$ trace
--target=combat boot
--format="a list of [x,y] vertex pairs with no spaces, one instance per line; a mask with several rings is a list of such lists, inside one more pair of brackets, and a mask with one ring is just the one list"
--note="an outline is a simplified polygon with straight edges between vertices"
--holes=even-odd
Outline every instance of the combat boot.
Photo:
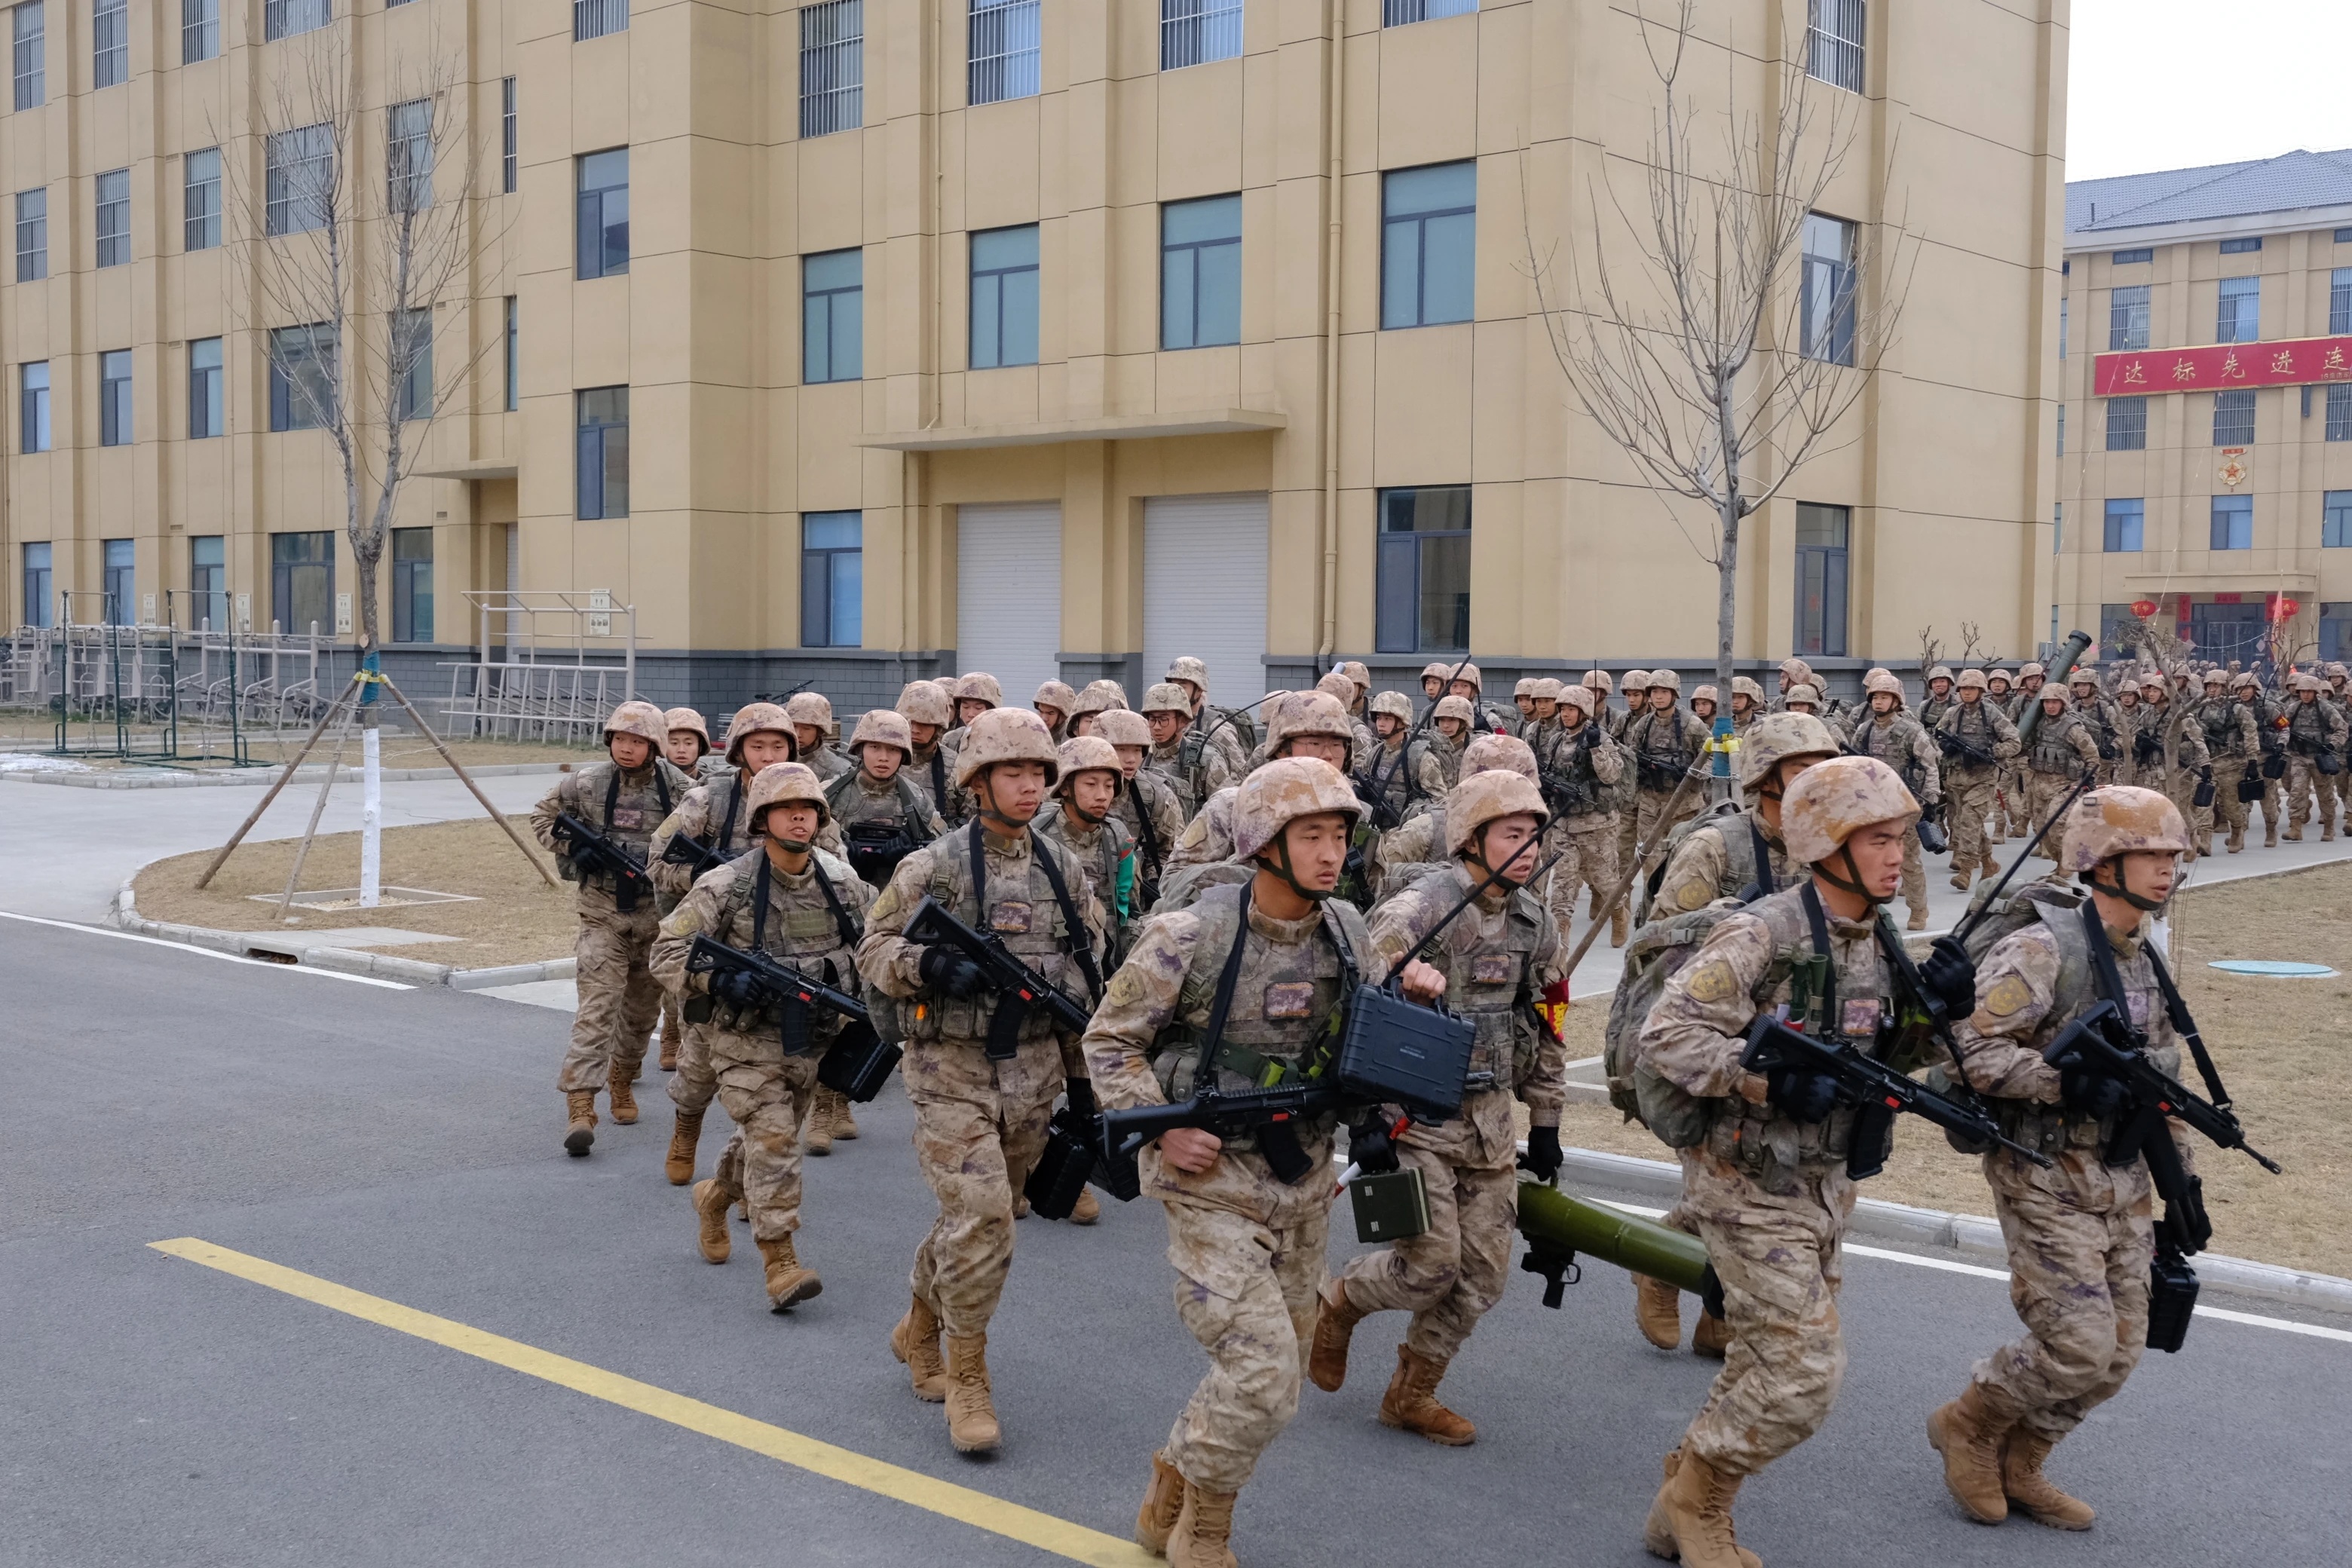
[[830,1156],[833,1141],[833,1119],[825,1092],[821,1089],[814,1094],[800,1131],[803,1152],[812,1156]]
[[1343,1280],[1334,1279],[1327,1289],[1318,1293],[1320,1302],[1306,1374],[1316,1386],[1325,1392],[1338,1392],[1344,1384],[1352,1331],[1366,1313],[1349,1300]]
[[765,1284],[772,1312],[783,1313],[797,1303],[821,1295],[823,1282],[815,1273],[803,1266],[797,1258],[793,1237],[789,1235],[774,1240],[760,1239],[757,1244],[765,1262]]
[[1633,1278],[1636,1289],[1636,1322],[1644,1338],[1655,1347],[1664,1350],[1677,1349],[1682,1340],[1679,1310],[1680,1292],[1675,1286],[1637,1273]]
[[2264,848],[2276,847],[2279,841],[2279,832],[2276,823],[2265,817],[2265,829]]
[[1629,914],[1622,899],[1613,909],[1611,919],[1611,944],[1612,948],[1622,948],[1626,942],[1629,932]]
[[691,1203],[698,1217],[698,1245],[702,1256],[711,1264],[726,1263],[732,1253],[728,1223],[728,1209],[733,1200],[732,1195],[716,1179],[707,1179],[694,1185]]
[[688,1184],[693,1179],[699,1135],[705,1113],[703,1110],[690,1111],[681,1109],[675,1112],[673,1136],[666,1156],[665,1170],[668,1181],[673,1184]]
[[1423,1357],[1402,1345],[1398,1346],[1399,1364],[1379,1409],[1378,1419],[1385,1426],[1411,1432],[1444,1446],[1468,1446],[1475,1440],[1475,1426],[1435,1398],[1435,1391],[1449,1363]]
[[570,1125],[563,1144],[568,1153],[575,1157],[587,1155],[593,1142],[593,1131],[598,1121],[593,1107],[594,1094],[593,1090],[567,1091],[566,1096]]
[[1152,1458],[1152,1475],[1136,1521],[1136,1541],[1150,1555],[1166,1557],[1169,1542],[1181,1512],[1188,1483],[1167,1459],[1163,1452],[1156,1452]]
[[1719,1471],[1678,1448],[1665,1457],[1664,1483],[1657,1494],[1644,1527],[1644,1545],[1654,1555],[1671,1560],[1679,1558],[1686,1568],[1762,1568],[1759,1557],[1738,1544],[1730,1510],[1743,1479]]
[[1950,885],[1955,890],[1966,892],[1969,887],[1974,868],[1960,865],[1956,862],[1954,866],[1954,873],[1950,879]]
[[1726,1319],[1703,1311],[1692,1335],[1691,1347],[1693,1353],[1704,1358],[1718,1360],[1724,1359],[1732,1337]]
[[1234,1509],[1238,1493],[1209,1491],[1188,1483],[1184,1485],[1182,1504],[1168,1543],[1167,1557],[1171,1568],[1239,1568],[1229,1545]]
[[2242,852],[2245,847],[2245,835],[2243,826],[2233,826],[2231,829],[2226,841],[2227,853],[2234,854]]
[[914,1297],[909,1309],[892,1331],[890,1343],[894,1356],[909,1369],[912,1390],[923,1402],[939,1403],[946,1398],[946,1368],[940,1344],[941,1323],[931,1308],[919,1297]]
[[1091,1189],[1091,1186],[1081,1190],[1068,1216],[1070,1223],[1079,1226],[1092,1226],[1099,1222],[1101,1208]]
[[634,1098],[631,1077],[626,1070],[615,1065],[610,1072],[608,1078],[608,1095],[611,1115],[617,1125],[634,1125],[638,1119],[638,1110]]
[[2013,1428],[2001,1447],[2001,1484],[2005,1496],[2034,1521],[2058,1530],[2089,1531],[2096,1515],[2094,1508],[2063,1491],[2048,1480],[2041,1468],[2055,1444],[2051,1440],[2020,1427]]
[[1925,905],[1921,904],[1910,910],[1906,930],[1912,931],[1921,931],[1927,930],[1928,925],[1928,912]]
[[951,1443],[960,1453],[991,1452],[1002,1440],[1001,1426],[992,1405],[990,1377],[985,1361],[986,1337],[983,1333],[971,1336],[947,1335],[946,1417]]
[[2284,840],[2291,842],[2299,842],[2304,838],[2301,824],[2297,823],[2291,825],[2283,837]]
[[2005,1428],[1986,1406],[1978,1384],[1972,1381],[1960,1397],[1936,1409],[1928,1418],[1927,1427],[1930,1445],[1943,1455],[1947,1489],[1969,1517],[1983,1523],[1998,1523],[2006,1520],[2008,1510],[2003,1489],[2000,1445]]
[[839,1091],[827,1089],[823,1091],[829,1102],[832,1113],[830,1130],[835,1141],[856,1141],[859,1136],[859,1129],[854,1118],[853,1108],[847,1097]]
[[675,1013],[671,1008],[665,1008],[659,1037],[658,1065],[662,1071],[675,1071],[677,1068],[679,1044],[678,1026]]

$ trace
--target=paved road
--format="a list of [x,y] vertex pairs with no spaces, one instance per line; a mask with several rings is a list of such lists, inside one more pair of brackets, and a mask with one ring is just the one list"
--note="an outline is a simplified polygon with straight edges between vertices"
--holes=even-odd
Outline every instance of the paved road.
[[[1118,1205],[1092,1232],[1028,1221],[991,1354],[1010,1441],[993,1461],[959,1460],[884,1347],[930,1205],[908,1152],[911,1115],[895,1090],[865,1112],[867,1137],[811,1167],[805,1250],[827,1289],[790,1319],[766,1313],[749,1237],[725,1268],[698,1261],[688,1204],[657,1173],[667,1117],[602,1133],[593,1160],[563,1158],[552,1076],[568,1018],[459,992],[389,989],[125,939],[0,919],[0,1090],[10,1111],[1,1151],[0,1564],[1042,1564],[1060,1558],[969,1523],[1003,1511],[975,1497],[929,1512],[900,1500],[934,1477],[1118,1538],[1128,1531],[1150,1453],[1203,1363],[1174,1320],[1158,1214]],[[2014,1325],[1994,1280],[1856,1256],[1843,1300],[1853,1363],[1831,1426],[1742,1499],[1743,1536],[1775,1564],[2184,1564],[2327,1562],[2340,1552],[2352,1343],[2203,1318],[2182,1356],[2157,1356],[2053,1467],[2105,1510],[2092,1536],[1967,1524],[1945,1498],[1921,1420]],[[1469,1450],[1440,1450],[1372,1421],[1398,1319],[1375,1319],[1359,1334],[1359,1373],[1339,1396],[1313,1392],[1242,1503],[1240,1545],[1252,1568],[1389,1563],[1633,1564],[1658,1460],[1702,1395],[1713,1368],[1637,1340],[1624,1277],[1599,1265],[1554,1314],[1519,1276],[1445,1384],[1483,1434]],[[866,1490],[148,1246],[179,1237],[208,1242],[900,1467]],[[580,1373],[595,1392],[641,1403],[659,1395]]]

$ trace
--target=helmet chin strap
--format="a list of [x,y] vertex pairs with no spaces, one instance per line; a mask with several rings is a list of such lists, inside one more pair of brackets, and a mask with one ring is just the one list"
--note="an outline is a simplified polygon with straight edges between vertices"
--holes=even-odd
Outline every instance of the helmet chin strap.
[[977,815],[988,822],[1003,825],[1006,830],[1001,837],[1012,837],[1027,827],[1029,819],[1014,819],[1006,816],[997,808],[993,797],[992,780],[985,772],[978,781],[979,807]]
[[1843,860],[1852,879],[1830,869],[1831,862],[1826,860],[1812,862],[1812,869],[1834,887],[1864,900],[1874,909],[1891,901],[1893,894],[1882,896],[1874,893],[1863,884],[1859,871],[1848,846],[1841,843],[1836,858]]
[[2101,866],[2113,866],[2116,869],[2116,882],[2111,886],[2100,881],[2095,868],[2089,883],[2094,891],[2119,899],[2144,913],[2152,913],[2161,910],[2165,900],[2151,900],[2129,890],[2124,875],[2120,855],[2101,862]]
[[1265,868],[1273,870],[1294,893],[1309,902],[1318,904],[1334,897],[1337,888],[1317,889],[1305,887],[1297,880],[1288,850],[1286,828],[1274,840],[1273,846],[1278,864],[1265,868],[1261,850],[1258,864]]

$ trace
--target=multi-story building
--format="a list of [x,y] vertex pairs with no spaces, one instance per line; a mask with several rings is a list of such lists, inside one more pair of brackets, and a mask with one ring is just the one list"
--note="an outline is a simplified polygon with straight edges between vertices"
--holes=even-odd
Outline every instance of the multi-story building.
[[[350,155],[380,178],[426,60],[456,62],[444,100],[475,161],[477,255],[436,341],[449,401],[398,518],[383,587],[398,668],[507,632],[465,608],[468,591],[563,588],[634,608],[641,688],[715,710],[810,679],[855,708],[918,674],[988,668],[1022,700],[1042,678],[1154,679],[1174,652],[1206,656],[1223,700],[1307,681],[1318,662],[1363,657],[1389,681],[1469,650],[1496,675],[1591,662],[1711,665],[1717,599],[1704,512],[1662,500],[1578,413],[1554,361],[1528,259],[1550,258],[1555,297],[1574,293],[1568,257],[1632,250],[1601,182],[1636,210],[1659,93],[1635,12],[1600,1],[844,0],[732,7],[688,0],[28,0],[13,9],[14,108],[0,120],[17,264],[0,284],[8,407],[7,604],[24,618],[140,616],[159,589],[257,628],[351,619],[340,471],[289,389],[323,346],[251,288],[250,248],[278,244],[246,201],[310,151],[279,88],[331,43],[355,102]],[[1864,0],[1740,0],[1712,8],[1685,81],[1770,108],[1783,61],[1851,142],[1786,286],[1836,296],[1855,256],[1883,258],[1854,288],[1865,313],[1908,282],[1900,332],[1841,435],[1744,529],[1738,644],[1744,661],[1803,652],[1833,671],[1916,659],[1921,632],[1969,621],[2011,655],[2042,639],[2050,588],[2064,26],[2048,5],[1894,7]],[[1850,353],[1834,323],[1797,352]]]
[[2153,619],[2215,659],[2352,658],[2352,149],[2069,184],[2067,193],[2066,365],[2055,621],[2099,630],[2103,650],[2129,642],[2138,617]]

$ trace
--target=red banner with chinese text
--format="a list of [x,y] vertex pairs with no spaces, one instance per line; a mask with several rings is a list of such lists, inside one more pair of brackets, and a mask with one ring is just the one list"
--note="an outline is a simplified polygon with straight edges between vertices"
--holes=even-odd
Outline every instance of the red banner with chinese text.
[[2190,348],[2099,353],[2094,360],[2094,395],[2142,395],[2154,393],[2206,391],[2352,380],[2352,335],[2255,343],[2220,344]]

